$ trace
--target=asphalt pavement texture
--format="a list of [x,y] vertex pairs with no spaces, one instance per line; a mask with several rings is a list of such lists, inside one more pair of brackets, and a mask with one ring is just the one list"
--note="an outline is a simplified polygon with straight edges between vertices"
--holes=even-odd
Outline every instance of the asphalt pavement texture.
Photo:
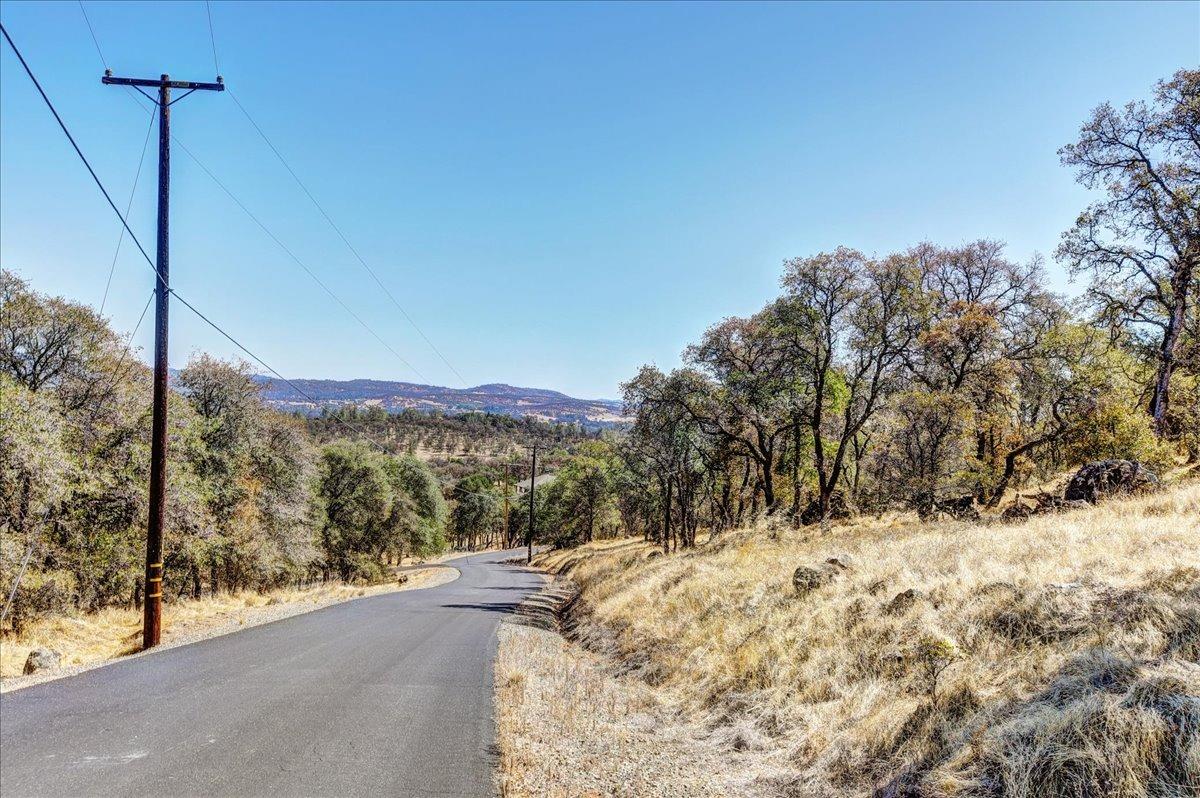
[[499,622],[543,584],[537,573],[499,564],[521,551],[475,554],[447,562],[462,573],[458,580],[438,587],[366,597],[212,639],[158,652],[0,695],[0,792],[5,797],[48,796],[494,796],[493,670]]

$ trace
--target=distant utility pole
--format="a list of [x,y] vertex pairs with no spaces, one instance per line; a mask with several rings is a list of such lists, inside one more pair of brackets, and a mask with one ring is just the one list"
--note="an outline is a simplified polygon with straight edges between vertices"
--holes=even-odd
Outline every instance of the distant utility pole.
[[509,484],[510,469],[511,467],[509,463],[504,463],[503,495],[504,509],[504,545],[506,548],[511,546],[510,520],[509,493],[510,489]]
[[532,557],[534,526],[535,526],[535,503],[534,499],[536,474],[537,470],[537,443],[535,442],[531,447],[532,457],[529,496],[529,524],[527,532],[527,563],[531,563]]
[[[173,103],[195,91],[224,91],[223,78],[217,75],[217,83],[173,81],[165,73],[158,79],[118,78],[107,68],[101,82],[106,85],[131,86],[157,104],[159,111],[159,171],[155,303],[155,340],[151,463],[145,579],[146,585],[143,620],[143,648],[150,648],[160,643],[163,564],[163,533],[166,498],[166,456],[167,432],[169,268],[170,108]],[[188,90],[174,101],[170,100],[171,88]],[[157,101],[141,88],[157,87]]]

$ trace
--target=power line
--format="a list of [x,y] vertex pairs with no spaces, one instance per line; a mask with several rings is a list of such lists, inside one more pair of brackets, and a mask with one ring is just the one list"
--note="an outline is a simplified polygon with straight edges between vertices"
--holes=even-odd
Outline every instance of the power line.
[[[204,171],[206,175],[216,183],[264,232],[332,298],[405,366],[424,381],[428,381],[426,377],[382,338],[356,313],[339,297],[262,222],[194,155],[188,147],[172,134],[172,140],[183,149],[188,156]],[[101,188],[113,209],[121,220],[125,228],[138,246],[151,269],[155,272],[157,278],[161,281],[161,277],[145,250],[129,228],[124,218],[114,204],[85,158],[48,98],[26,63],[5,30],[4,34],[17,54],[30,77],[38,88],[44,99],[62,128],[75,147],[76,151],[84,161],[97,184]],[[174,294],[187,304],[176,292],[168,288],[170,292]],[[131,93],[131,97],[140,104],[142,103]],[[224,335],[224,330],[217,330]],[[84,10],[81,2],[80,9]]]
[[406,320],[465,387],[469,387],[466,380],[442,353],[382,281],[377,274],[365,260],[299,177],[284,157],[238,99],[234,92],[228,91],[229,95],[240,110],[304,193],[374,281]]
[[[131,189],[129,198],[125,212],[125,217],[129,215],[136,192],[144,162],[149,140],[154,124],[154,115],[150,114],[148,126],[135,177]],[[103,314],[119,254],[125,234],[125,230],[123,226],[120,230],[118,240],[106,282],[99,313]]]
[[[304,271],[333,299],[382,345],[406,367],[424,382],[430,382],[427,377],[388,343],[335,293],[277,236],[235,195],[225,185],[182,141],[172,134],[172,139],[228,197]],[[466,381],[439,351],[370,268],[315,199],[264,133],[235,98],[235,102],[311,200],[360,262],[371,274],[382,289],[414,328],[465,385]],[[210,35],[213,47],[214,66],[217,66],[216,49],[211,19],[211,3],[206,0],[206,9],[208,16]],[[79,1],[90,31],[92,29],[81,1]],[[106,62],[92,31],[102,63]],[[141,106],[141,101],[130,91],[130,96]],[[153,264],[147,256],[147,261],[153,269]]]
[[118,217],[150,267],[161,282],[161,277],[150,258],[123,216],[77,143],[10,36],[6,28],[0,22],[0,31],[18,58],[26,73],[34,84],[45,103],[110,206]]
[[[143,166],[150,135],[153,129],[154,121],[154,116],[151,112],[147,131],[125,213],[127,218],[131,208]],[[103,314],[119,254],[125,233],[125,226],[120,231],[106,283],[100,306],[99,313]],[[82,15],[103,66],[108,70],[108,63],[104,56],[82,0],[77,0]]]
[[205,0],[206,10],[211,43],[214,63],[214,68],[217,75],[221,75],[217,56],[217,51],[213,29],[211,9],[211,4],[209,0]]
[[423,380],[428,380],[421,372],[381,337],[377,332],[328,286],[236,196],[180,141],[173,137],[173,139],[184,151],[217,186],[318,285],[371,335],[406,367]]
[[[0,22],[0,31],[18,58],[56,120],[112,209],[160,282],[162,279],[150,258],[98,177],[30,68],[4,26]],[[299,394],[315,404],[315,400],[259,357],[247,347],[209,318],[176,291],[164,284],[164,288],[210,327],[220,334],[273,375],[280,379]]]
[[[162,282],[162,278],[140,241],[129,226],[125,217],[118,208],[77,143],[21,53],[13,41],[6,28],[0,22],[0,31],[11,48],[57,122],[60,128],[87,169],[93,180],[122,224],[123,230],[127,232],[158,280]],[[314,405],[319,405],[318,401],[301,389],[292,381],[287,378],[202,312],[174,289],[166,287],[167,291],[210,327],[274,376]],[[176,140],[201,168],[249,215],[315,279],[317,278],[263,225],[203,165],[186,147]],[[121,366],[130,349],[130,345],[144,318],[149,307],[150,300],[148,299],[138,320],[128,339],[122,359],[118,361],[117,370]],[[335,420],[363,434],[369,442],[373,442],[363,429],[336,415],[332,415]],[[338,299],[339,303],[358,319],[357,315]],[[103,56],[97,44],[97,49],[103,63]],[[318,284],[330,291],[318,279]],[[154,296],[152,291],[150,299]],[[485,494],[473,494],[483,496]],[[360,323],[366,324],[359,319]],[[381,343],[387,344],[380,339]]]
[[108,64],[99,45],[98,39],[93,28],[84,6],[82,0],[78,0],[78,4],[85,21],[98,54],[105,68],[108,69]]
[[122,379],[128,374],[128,370],[119,374],[122,366],[130,353],[133,341],[148,311],[151,302],[156,294],[152,288],[137,321],[128,337],[120,358],[113,372],[113,377],[105,389],[104,399],[110,394],[118,381]]
[[[206,166],[179,138],[172,134],[172,141],[183,150],[194,163],[295,263],[374,338],[406,367],[424,381],[428,383],[428,378],[389,344],[360,316],[343,300],[306,264]],[[130,97],[142,107],[141,100],[131,93]]]

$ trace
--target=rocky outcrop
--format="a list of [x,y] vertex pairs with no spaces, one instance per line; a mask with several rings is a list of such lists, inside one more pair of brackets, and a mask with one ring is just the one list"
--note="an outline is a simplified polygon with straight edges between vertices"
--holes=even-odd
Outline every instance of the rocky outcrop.
[[1148,492],[1157,488],[1159,484],[1158,476],[1137,461],[1113,459],[1088,463],[1080,468],[1068,484],[1063,497],[1064,501],[1085,501],[1093,504],[1103,498],[1116,495],[1128,495]]
[[910,588],[895,595],[885,608],[885,612],[893,615],[902,614],[911,609],[919,603],[928,600],[922,591],[916,589]]
[[30,652],[25,663],[23,673],[27,675],[35,673],[39,671],[57,668],[60,664],[61,660],[61,656],[58,652],[45,648],[37,648]]
[[833,580],[839,574],[836,568],[826,565],[817,568],[806,566],[801,566],[795,569],[793,576],[793,586],[798,596],[804,596]]

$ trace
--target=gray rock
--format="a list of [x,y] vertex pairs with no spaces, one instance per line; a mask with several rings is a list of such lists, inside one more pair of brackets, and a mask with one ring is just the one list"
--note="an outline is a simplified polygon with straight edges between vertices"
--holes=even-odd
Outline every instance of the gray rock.
[[897,614],[905,612],[909,610],[919,602],[925,600],[925,594],[918,590],[910,588],[899,593],[894,596],[885,609],[888,614]]
[[1018,501],[1006,508],[1001,515],[1002,520],[1023,520],[1032,516],[1038,512],[1037,508],[1028,505]]
[[25,663],[23,673],[27,675],[43,670],[57,668],[60,664],[61,660],[61,656],[58,652],[44,648],[37,648],[30,652]]
[[1156,488],[1159,484],[1158,476],[1137,461],[1113,459],[1088,463],[1081,467],[1072,478],[1065,491],[1063,498],[1065,502],[1078,502],[1082,501],[1094,504],[1101,499],[1109,496],[1134,494],[1148,492]]
[[816,568],[801,566],[795,569],[793,576],[793,585],[797,594],[802,596],[832,581],[835,575],[835,571],[828,567]]
[[841,554],[826,559],[826,564],[834,567],[840,570],[851,570],[854,566],[854,558],[848,554]]

